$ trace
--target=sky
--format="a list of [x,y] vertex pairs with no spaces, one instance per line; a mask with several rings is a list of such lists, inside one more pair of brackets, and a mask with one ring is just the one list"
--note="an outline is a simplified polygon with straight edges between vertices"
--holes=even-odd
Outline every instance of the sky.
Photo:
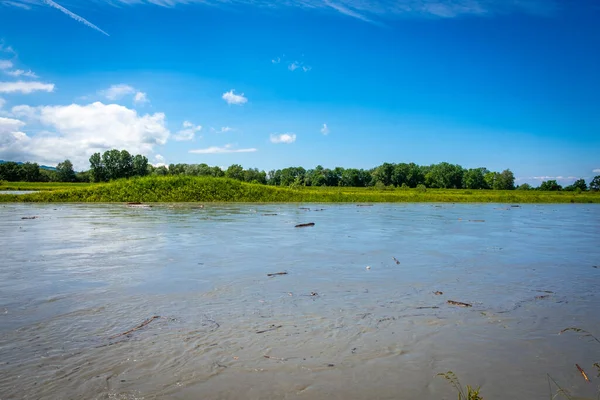
[[537,184],[553,178],[566,185],[581,177],[589,181],[600,172],[600,2],[591,0],[278,0],[0,0],[0,159],[54,165],[69,158],[78,170],[89,169],[89,155],[115,148],[147,156],[152,164],[203,163],[225,167],[235,164],[267,171],[291,166],[372,168],[384,162],[414,162],[422,166],[445,161],[469,168],[486,167],[492,171],[512,170],[520,183]]

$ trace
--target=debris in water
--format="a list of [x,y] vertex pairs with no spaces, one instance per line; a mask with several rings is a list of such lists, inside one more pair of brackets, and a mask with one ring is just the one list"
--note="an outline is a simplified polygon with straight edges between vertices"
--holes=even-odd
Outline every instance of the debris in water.
[[306,207],[299,207],[299,209],[306,210],[310,210],[310,208]]
[[468,220],[471,222],[485,222],[485,220]]
[[544,299],[550,297],[550,295],[539,295],[534,298],[538,300]]
[[400,264],[400,261],[398,260],[394,257],[392,257],[394,262],[398,265]]
[[312,292],[311,291],[310,296],[318,296],[318,293],[314,292]]
[[335,364],[330,363],[326,365],[329,367],[335,367]]
[[258,334],[259,334],[271,331],[276,330],[283,327],[281,326],[283,325],[277,325],[279,326],[273,325],[271,325],[271,327],[267,329],[255,332]]
[[472,307],[472,304],[461,302],[451,300],[447,300],[448,305],[449,304],[458,306],[463,307]]
[[136,327],[131,329],[127,331],[110,337],[109,339],[113,339],[118,337],[127,335],[142,328],[150,323],[154,320],[156,319],[163,318],[160,316],[154,316],[146,320]]
[[600,268],[599,266],[593,266],[593,268],[597,268],[596,269]]
[[511,205],[512,208],[519,208],[522,206],[518,205]]
[[278,272],[274,273],[270,273],[266,275],[270,277],[275,276],[282,275],[286,275],[289,273],[285,272]]
[[371,207],[374,205],[370,204],[357,204],[357,207]]
[[575,364],[577,368],[583,377],[587,382],[591,382],[590,381],[585,372],[578,364]]
[[369,270],[372,268],[369,266],[367,266],[366,269]]
[[439,291],[435,291],[434,294],[437,295],[443,295],[443,292]]
[[439,307],[437,306],[424,306],[420,307],[416,307],[416,309],[439,309]]
[[273,213],[266,213],[261,215],[265,216],[276,216],[279,214]]
[[271,356],[265,355],[262,357],[269,359],[271,359],[279,361],[288,361],[286,360],[288,359],[275,357]]
[[306,227],[310,227],[315,226],[315,223],[311,222],[310,223],[306,223],[295,225],[296,228]]
[[39,218],[38,216],[32,216],[30,217],[23,217],[20,219],[25,220],[31,220]]

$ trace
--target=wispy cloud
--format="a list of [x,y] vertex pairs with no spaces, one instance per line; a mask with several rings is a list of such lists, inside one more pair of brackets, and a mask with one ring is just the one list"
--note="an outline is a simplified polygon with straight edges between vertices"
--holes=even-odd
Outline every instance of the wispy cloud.
[[3,108],[6,103],[6,100],[0,97],[0,111]]
[[101,33],[107,36],[111,36],[110,35],[95,25],[78,15],[70,11],[64,7],[51,0],[41,0],[46,4],[51,7],[55,8],[64,13],[75,20],[91,28],[96,30]]
[[281,134],[271,134],[270,137],[270,141],[273,143],[278,144],[282,143],[289,144],[294,143],[296,140],[296,134],[292,133],[285,133]]
[[592,170],[593,173],[600,173],[600,168]]
[[[333,0],[283,0],[275,2],[271,0],[96,0],[113,6],[146,4],[164,7],[174,7],[178,5],[198,4],[207,5],[222,5],[229,8],[233,5],[250,5],[269,10],[287,8],[301,8],[319,12],[334,12],[369,23],[382,24],[378,21],[407,16],[421,18],[453,18],[468,15],[476,16],[509,13],[547,14],[557,9],[558,0],[516,0],[512,1],[502,0]],[[28,8],[35,4],[44,3],[58,9],[78,21],[105,34],[106,32],[51,0],[0,0],[0,4]],[[71,0],[71,4],[78,3],[85,4],[84,0]]]
[[12,61],[8,60],[0,60],[0,70],[5,70],[9,69],[13,67],[13,65]]
[[15,69],[17,70],[7,71],[5,73],[11,76],[18,77],[22,76],[32,78],[38,78],[38,77],[35,73],[30,70],[29,71],[25,71],[20,69]]
[[195,133],[202,130],[202,126],[194,124],[188,121],[184,121],[182,125],[183,128],[174,135],[174,139],[177,141],[192,141],[195,137]]
[[138,91],[135,95],[133,100],[135,104],[144,104],[149,102],[149,98],[148,100],[147,95],[145,92]]
[[53,92],[55,85],[53,84],[38,82],[34,82],[17,81],[15,82],[0,82],[0,93],[18,93],[27,94],[31,93],[35,91],[40,91]]
[[227,127],[222,127],[219,129],[211,128],[211,132],[216,133],[225,133],[229,132],[234,131],[234,128],[233,128],[226,126]]
[[235,94],[233,89],[228,92],[227,92],[222,95],[222,99],[226,101],[228,104],[232,105],[241,105],[246,104],[248,100],[245,96],[244,98],[244,93],[239,94]]
[[573,176],[532,176],[530,177],[518,177],[514,180],[519,181],[541,181],[539,182],[552,180],[561,181],[573,181],[581,178]]
[[234,148],[232,144],[226,144],[225,146],[221,147],[214,146],[206,148],[200,149],[190,150],[189,153],[198,154],[215,154],[236,153],[246,153],[255,152],[258,150],[255,148],[246,148],[238,149]]
[[324,123],[320,131],[323,135],[327,135],[331,132],[330,131],[328,127],[327,124]]
[[270,61],[274,64],[279,64],[281,62],[281,58],[279,57],[275,58],[277,59],[273,59]]
[[107,89],[99,91],[98,93],[103,96],[107,99],[113,101],[120,99],[126,95],[130,95],[136,92],[136,89],[129,85],[125,84],[117,84],[111,86]]

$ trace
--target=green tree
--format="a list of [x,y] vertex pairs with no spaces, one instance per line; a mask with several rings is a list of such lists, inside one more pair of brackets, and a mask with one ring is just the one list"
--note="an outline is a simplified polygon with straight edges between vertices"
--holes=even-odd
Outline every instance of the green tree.
[[62,182],[73,182],[77,179],[71,161],[67,159],[63,162],[58,164],[56,168],[59,180]]
[[488,189],[487,183],[485,179],[485,173],[488,171],[484,168],[477,168],[473,169],[466,170],[463,176],[463,187],[469,189]]
[[119,153],[118,172],[118,178],[128,178],[132,176],[134,171],[133,158],[131,154],[127,150],[123,150]]
[[429,171],[425,177],[426,183],[427,186],[433,188],[441,188],[450,189],[448,188],[458,189],[462,188],[462,184],[464,171],[462,166],[450,164],[446,162],[432,165]]
[[524,183],[520,185],[515,189],[520,190],[532,190],[533,188],[528,183]]
[[91,178],[93,182],[101,182],[107,179],[102,157],[100,153],[95,153],[89,158],[90,166],[90,170]]
[[381,182],[383,185],[388,186],[393,184],[393,176],[395,167],[394,164],[387,163],[383,163],[383,164],[375,168],[372,175],[372,179],[374,183]]
[[37,182],[41,181],[42,177],[40,171],[39,164],[35,163],[26,162],[26,163],[20,165],[20,180],[31,182]]
[[234,179],[242,181],[244,180],[244,170],[242,166],[238,164],[233,164],[226,170],[225,175],[228,178]]
[[546,191],[558,191],[562,190],[562,186],[558,184],[556,180],[548,180],[550,181],[545,181],[540,184],[539,190]]
[[514,190],[514,183],[515,179],[513,174],[508,168],[499,174],[497,174],[494,183],[493,189],[498,190]]
[[10,181],[12,182],[20,180],[20,167],[18,163],[14,162],[7,162],[0,164],[0,180]]
[[104,180],[111,180],[120,178],[120,164],[121,154],[119,150],[113,149],[104,152],[102,156],[102,162],[104,169]]
[[149,165],[147,157],[138,154],[133,157],[132,164],[132,175],[135,176],[146,176],[148,173],[148,165]]
[[599,176],[595,176],[592,180],[589,185],[590,190],[595,191],[599,191],[600,189],[600,174]]
[[588,189],[588,187],[584,179],[578,179],[571,185],[565,188],[565,190],[574,191],[578,190],[581,191],[587,191]]

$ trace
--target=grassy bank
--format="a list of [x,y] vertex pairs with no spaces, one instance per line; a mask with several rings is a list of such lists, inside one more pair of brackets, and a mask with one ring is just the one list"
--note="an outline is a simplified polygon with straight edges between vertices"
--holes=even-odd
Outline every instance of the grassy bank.
[[231,179],[202,177],[178,176],[169,177],[149,177],[115,181],[101,184],[54,184],[50,183],[0,186],[0,190],[17,187],[21,190],[43,190],[42,192],[25,195],[0,195],[0,202],[487,202],[510,203],[600,203],[600,193],[594,192],[577,193],[573,192],[509,191],[471,190],[445,190],[429,189],[422,191],[415,189],[391,189],[379,190],[371,188],[313,187],[285,188],[245,183]]
[[8,182],[0,181],[0,190],[34,190],[38,191],[57,190],[62,190],[80,188],[88,187],[94,184],[90,183],[75,183],[53,182]]

